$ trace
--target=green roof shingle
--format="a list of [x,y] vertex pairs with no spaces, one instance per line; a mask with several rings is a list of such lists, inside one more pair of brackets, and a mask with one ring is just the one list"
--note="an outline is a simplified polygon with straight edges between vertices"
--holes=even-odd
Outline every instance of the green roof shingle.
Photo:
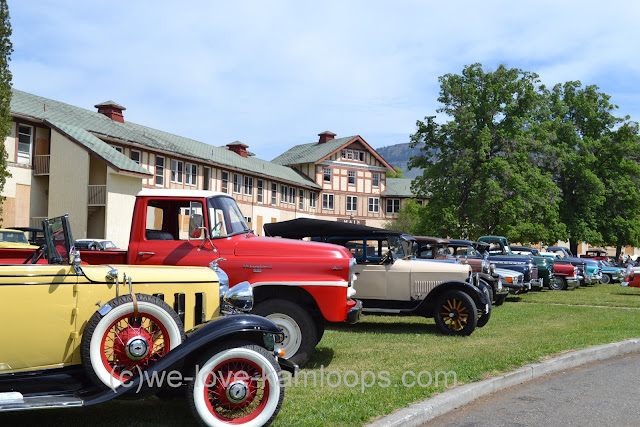
[[[104,154],[106,159],[116,165],[122,165],[124,170],[139,172],[124,160],[128,158],[110,147],[98,138],[93,140],[79,130],[98,136],[114,138],[125,142],[134,143],[152,150],[174,153],[183,157],[190,157],[207,163],[253,173],[275,180],[317,189],[321,188],[309,178],[286,166],[252,157],[242,157],[224,147],[217,147],[198,141],[130,122],[121,123],[114,121],[102,114],[64,103],[13,89],[11,104],[11,113],[47,121],[60,129],[64,126],[79,138],[78,142],[99,154]],[[106,148],[102,149],[98,141],[118,154],[116,155]]]

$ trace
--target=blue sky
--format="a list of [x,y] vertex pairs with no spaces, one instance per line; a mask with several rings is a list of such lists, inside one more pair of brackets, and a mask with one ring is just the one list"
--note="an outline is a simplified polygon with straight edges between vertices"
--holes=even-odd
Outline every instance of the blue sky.
[[360,135],[375,148],[408,141],[417,120],[436,113],[439,75],[462,72],[463,66],[479,62],[489,71],[501,64],[537,73],[545,85],[574,80],[599,86],[620,107],[615,114],[640,122],[640,24],[640,2],[632,1],[419,1],[264,1],[150,0],[100,2],[76,0],[8,0],[12,26],[14,51],[10,65],[15,88],[89,109],[109,99],[126,107],[125,119],[218,146],[240,139],[260,158],[270,160],[296,144],[317,141],[317,134],[328,129],[340,136]]

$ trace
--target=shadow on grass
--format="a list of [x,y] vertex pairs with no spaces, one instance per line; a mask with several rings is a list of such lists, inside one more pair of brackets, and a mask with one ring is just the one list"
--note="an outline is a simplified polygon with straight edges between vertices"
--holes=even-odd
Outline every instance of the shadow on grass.
[[640,296],[640,293],[624,292],[612,292],[613,295],[633,296]]
[[400,319],[404,317],[398,317],[398,321],[393,323],[383,322],[375,322],[375,316],[366,316],[367,320],[367,323],[345,324],[332,324],[326,329],[344,332],[353,332],[364,333],[368,332],[372,333],[391,334],[414,334],[429,333],[438,334],[440,333],[435,324],[415,323],[404,322]]
[[307,363],[304,367],[304,369],[318,369],[322,366],[329,366],[333,358],[334,354],[333,349],[325,347],[316,347],[316,348],[312,357]]

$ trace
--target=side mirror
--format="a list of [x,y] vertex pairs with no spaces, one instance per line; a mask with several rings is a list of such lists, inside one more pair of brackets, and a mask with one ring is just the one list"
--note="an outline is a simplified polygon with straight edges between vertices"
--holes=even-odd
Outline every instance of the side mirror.
[[203,216],[200,214],[191,214],[189,221],[189,238],[194,238],[199,239],[202,235],[202,229],[206,229],[206,227],[203,227]]

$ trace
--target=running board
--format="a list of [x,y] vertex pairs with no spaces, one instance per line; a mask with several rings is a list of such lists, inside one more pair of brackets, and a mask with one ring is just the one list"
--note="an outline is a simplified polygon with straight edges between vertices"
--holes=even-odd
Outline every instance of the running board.
[[69,395],[32,396],[24,397],[20,392],[5,392],[0,394],[0,412],[11,411],[37,409],[62,408],[73,407],[79,407],[83,406],[83,400],[75,396]]

